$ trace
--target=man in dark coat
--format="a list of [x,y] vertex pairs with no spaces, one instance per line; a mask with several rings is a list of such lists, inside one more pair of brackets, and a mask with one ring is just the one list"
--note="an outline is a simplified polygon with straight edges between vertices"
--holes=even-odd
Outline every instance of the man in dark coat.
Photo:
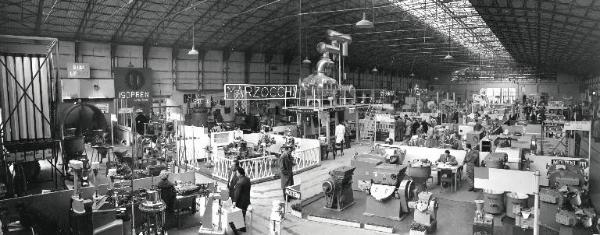
[[402,141],[405,133],[405,127],[406,125],[404,120],[400,117],[396,117],[395,126],[395,136],[396,140],[394,141]]
[[[244,168],[237,167],[238,180],[234,188],[234,199],[233,206],[238,208],[242,210],[242,214],[245,222],[246,212],[250,203],[250,198],[251,184],[250,179],[246,176]],[[239,230],[245,233],[245,227]]]
[[288,186],[294,185],[293,174],[293,167],[295,164],[291,152],[291,146],[287,145],[284,147],[284,151],[281,156],[279,160],[281,171],[280,169],[281,186],[283,193],[284,201],[285,199],[285,188]]
[[471,144],[468,143],[466,144],[467,152],[463,161],[463,164],[466,165],[466,171],[467,179],[469,186],[469,191],[474,191],[474,167],[478,164],[479,160],[479,151],[473,148],[472,148]]
[[171,212],[173,211],[173,207],[176,197],[176,193],[175,184],[170,181],[169,178],[169,173],[166,171],[162,171],[160,175],[161,181],[157,184],[157,188],[160,190],[160,194],[161,198],[165,203],[167,212]]
[[238,175],[237,170],[239,167],[239,162],[238,160],[234,160],[233,165],[231,168],[231,174],[229,177],[228,181],[228,185],[229,195],[233,203],[234,202],[235,202],[234,194],[235,186],[237,183],[239,179]]

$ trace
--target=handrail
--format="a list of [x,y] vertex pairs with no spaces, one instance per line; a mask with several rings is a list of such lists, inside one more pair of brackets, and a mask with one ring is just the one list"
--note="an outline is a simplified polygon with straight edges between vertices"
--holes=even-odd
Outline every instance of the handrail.
[[[251,182],[267,179],[273,177],[279,173],[277,158],[272,155],[255,158],[239,160],[239,164],[245,171],[247,176],[250,178]],[[298,149],[293,152],[293,156],[295,164],[293,168],[294,173],[301,171],[319,164],[320,162],[320,149],[318,145],[312,148]],[[228,180],[231,173],[231,168],[233,165],[233,159],[227,158],[222,150],[216,152],[213,156],[213,161],[214,165],[213,172],[213,176],[222,180]]]

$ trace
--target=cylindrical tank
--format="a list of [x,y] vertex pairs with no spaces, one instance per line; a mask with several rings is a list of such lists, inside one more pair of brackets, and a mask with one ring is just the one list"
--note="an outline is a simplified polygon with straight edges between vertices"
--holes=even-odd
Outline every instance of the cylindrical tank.
[[84,137],[82,136],[68,136],[70,137],[65,137],[63,143],[63,150],[68,159],[66,160],[72,160],[74,156],[82,153],[85,151],[84,142]]
[[409,166],[407,175],[411,177],[414,182],[418,184],[423,183],[425,183],[431,174],[431,168],[430,166],[426,166],[416,167]]
[[521,208],[527,208],[527,204],[528,196],[527,194],[512,193],[512,192],[506,194],[506,216],[513,218],[515,218],[515,213],[513,213],[514,208],[518,205]]
[[486,190],[484,192],[484,210],[486,213],[495,214],[499,214],[503,212],[504,210],[504,192],[500,191]]

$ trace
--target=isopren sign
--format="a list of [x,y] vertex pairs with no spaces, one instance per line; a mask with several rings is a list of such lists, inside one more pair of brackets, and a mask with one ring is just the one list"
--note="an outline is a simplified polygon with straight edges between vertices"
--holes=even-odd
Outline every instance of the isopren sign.
[[224,84],[224,92],[225,100],[257,100],[280,99],[293,99],[297,98],[297,85],[263,85],[241,84]]

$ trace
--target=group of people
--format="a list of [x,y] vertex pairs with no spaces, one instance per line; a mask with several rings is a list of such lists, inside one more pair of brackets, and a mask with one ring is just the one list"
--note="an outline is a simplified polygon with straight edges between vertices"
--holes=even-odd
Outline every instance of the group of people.
[[[229,196],[234,206],[240,209],[244,218],[246,217],[246,213],[251,203],[250,201],[251,197],[250,193],[251,189],[251,183],[249,178],[246,174],[244,168],[240,166],[238,159],[234,160],[227,186],[229,191]],[[292,153],[294,149],[294,146],[288,142],[282,146],[282,152],[278,160],[278,164],[280,168],[280,173],[281,187],[284,200],[290,200],[286,197],[285,188],[294,185],[293,168],[295,162]],[[245,232],[245,227],[239,230]]]
[[394,137],[395,137],[394,141],[403,141],[404,139],[408,139],[412,136],[422,134],[430,134],[431,127],[436,126],[436,121],[433,119],[426,120],[428,119],[419,120],[418,118],[411,119],[407,114],[403,117],[395,117],[394,133]]
[[[465,169],[466,176],[469,188],[468,191],[475,191],[474,184],[474,168],[479,165],[480,160],[479,159],[479,152],[475,147],[468,143],[465,146],[465,150],[467,151],[462,163]],[[444,154],[441,155],[436,162],[450,165],[454,166],[459,164],[455,156],[451,155],[449,150],[445,150]],[[449,176],[444,176],[438,173],[437,178],[438,185],[440,185],[441,179],[443,177],[451,177]]]

